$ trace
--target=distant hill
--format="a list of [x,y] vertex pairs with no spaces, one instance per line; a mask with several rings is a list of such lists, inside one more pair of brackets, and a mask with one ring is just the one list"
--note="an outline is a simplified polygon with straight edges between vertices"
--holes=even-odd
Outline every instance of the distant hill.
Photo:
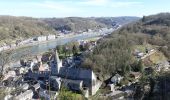
[[128,17],[124,16],[126,17],[104,17],[98,18],[94,18],[96,21],[104,24],[108,26],[113,26],[117,24],[122,25],[128,24],[132,22],[136,21],[140,19],[139,17],[130,17],[126,16]]
[[58,31],[66,30],[71,31],[77,32],[78,31],[86,31],[88,29],[97,29],[102,28],[109,27],[109,28],[114,26],[115,25],[120,24],[118,25],[123,25],[129,23],[130,23],[139,19],[138,17],[103,17],[97,18],[93,17],[89,18],[73,17],[70,17],[66,18],[51,18],[43,19],[43,21],[44,21],[50,25],[52,27]]
[[86,18],[74,17],[70,17],[66,18],[50,18],[44,19],[42,20],[49,24],[49,26],[53,27],[55,30],[60,31],[66,30],[69,31],[75,31],[73,32],[80,31],[86,31],[88,29],[95,29],[105,27],[107,27],[105,24],[94,21],[96,20]]
[[6,16],[0,16],[0,37],[1,41],[4,40],[6,40],[8,43],[10,40],[14,40],[20,38],[26,38],[42,35],[50,34],[54,34],[56,33],[54,29],[50,27],[44,22],[38,19],[26,17],[22,17]]
[[133,21],[137,19],[131,18],[125,18],[123,17],[119,19],[120,18],[113,18],[113,21],[112,18],[83,18],[77,17],[59,18],[38,18],[24,17],[6,16],[0,16],[0,36],[1,42],[0,40],[0,45],[4,43],[9,43],[14,42],[18,39],[22,39],[36,36],[52,34],[57,34],[59,30],[60,31],[64,30],[76,32],[79,31],[86,31],[89,29],[98,29],[107,27],[111,27],[115,24],[120,23],[118,24],[128,23]]
[[151,40],[153,41],[148,41],[152,44],[160,46],[168,46],[170,49],[170,13],[160,13],[160,14],[148,16],[144,16],[141,20],[133,24],[128,25],[121,29],[120,32],[137,33],[149,34],[151,36]]

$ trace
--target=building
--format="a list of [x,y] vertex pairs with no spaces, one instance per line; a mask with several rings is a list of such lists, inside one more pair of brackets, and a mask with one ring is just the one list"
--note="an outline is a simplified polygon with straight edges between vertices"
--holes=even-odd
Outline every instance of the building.
[[144,56],[144,53],[143,52],[139,52],[138,54],[137,52],[137,57],[140,58]]
[[45,41],[47,40],[47,37],[45,36],[37,36],[39,37],[35,37],[34,40],[35,41],[40,41],[38,42]]
[[51,88],[52,86],[54,90],[59,90],[61,87],[61,78],[56,76],[50,76],[49,80],[50,78],[50,82]]
[[118,74],[117,74],[111,78],[111,83],[112,81],[115,85],[119,83],[120,83],[120,81],[124,78]]
[[70,68],[71,67],[66,67],[62,66],[62,61],[59,59],[57,51],[56,51],[54,59],[56,61],[51,62],[51,74],[55,76],[61,77],[61,82],[65,84],[64,85],[70,89],[70,90],[77,91],[89,90],[89,95],[94,95],[100,87],[102,82],[97,79],[97,77],[93,71],[89,69],[85,69],[72,67]]
[[33,95],[33,91],[32,90],[28,90],[26,91],[23,93],[22,93],[15,97],[14,98],[13,100],[32,100]]
[[141,73],[139,72],[131,72],[130,75],[131,78],[138,79],[141,77]]
[[54,76],[59,74],[59,72],[60,68],[64,67],[62,65],[62,60],[60,60],[58,54],[57,50],[56,50],[54,55],[53,55],[52,59],[50,63],[51,67],[51,74],[54,75]]
[[11,77],[15,77],[16,76],[16,72],[14,71],[8,71],[8,73],[4,75],[6,77],[3,78],[3,82],[4,81]]
[[96,94],[97,91],[100,87],[102,82],[101,81],[97,79],[97,77],[93,71],[89,69],[75,68],[74,67],[70,68],[66,67],[62,67],[61,69],[60,67],[59,74],[58,76],[62,78],[62,82],[66,83],[66,86],[72,90],[81,90],[81,88],[83,92],[83,89],[88,89],[89,91],[89,95],[93,95]]
[[87,93],[86,96],[90,95],[94,95],[100,87],[102,83],[97,77],[93,71],[89,69],[78,68],[72,67],[68,67],[62,66],[62,62],[59,58],[58,53],[56,50],[55,53],[54,51],[51,58],[50,56],[49,66],[51,67],[49,71],[43,69],[45,68],[42,66],[41,67],[41,63],[37,64],[32,68],[34,69],[27,74],[30,78],[38,79],[43,78],[51,79],[50,80],[50,85],[53,86],[54,90],[59,90],[61,86],[61,82],[62,83],[71,90],[74,91],[79,91]]
[[48,35],[47,38],[47,40],[53,40],[57,37],[54,35]]

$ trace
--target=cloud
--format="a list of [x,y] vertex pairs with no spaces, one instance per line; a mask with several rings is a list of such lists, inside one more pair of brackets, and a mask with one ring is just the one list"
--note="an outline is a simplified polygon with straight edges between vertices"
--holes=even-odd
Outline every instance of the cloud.
[[80,10],[68,3],[71,3],[69,2],[59,2],[47,1],[43,1],[45,2],[38,3],[34,3],[34,5],[45,8],[52,10],[56,10],[58,12],[70,13],[79,12]]
[[86,0],[78,3],[80,4],[90,6],[97,6],[110,7],[119,8],[120,7],[124,7],[137,6],[142,5],[142,2],[138,2],[128,1],[119,1],[113,0],[115,1],[111,0]]

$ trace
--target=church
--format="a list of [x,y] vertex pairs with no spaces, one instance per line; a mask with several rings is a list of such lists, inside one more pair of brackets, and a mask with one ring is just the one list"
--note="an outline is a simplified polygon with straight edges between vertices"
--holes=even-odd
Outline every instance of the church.
[[[62,66],[62,62],[59,58],[58,53],[56,50],[54,62],[52,62],[51,70],[51,74],[52,76],[56,76],[61,79],[61,81],[63,84],[64,85],[71,90],[76,91],[80,91],[86,94],[83,95],[87,95],[88,98],[88,95],[94,95],[100,87],[102,83],[101,81],[97,79],[97,77],[94,72],[90,69],[77,68],[73,67],[69,68],[69,67]],[[60,84],[62,83],[57,83]]]
[[59,59],[59,56],[57,50],[55,50],[49,59],[49,70],[39,70],[40,69],[44,69],[43,66],[40,65],[38,70],[36,71],[31,71],[29,74],[30,77],[39,80],[37,79],[49,78],[49,80],[56,84],[52,84],[57,88],[58,91],[60,88],[62,83],[65,87],[66,87],[73,91],[78,91],[84,93],[84,94],[87,98],[90,95],[94,95],[100,87],[102,83],[97,77],[94,72],[90,69],[86,69],[73,67],[66,67],[62,65],[62,60]]

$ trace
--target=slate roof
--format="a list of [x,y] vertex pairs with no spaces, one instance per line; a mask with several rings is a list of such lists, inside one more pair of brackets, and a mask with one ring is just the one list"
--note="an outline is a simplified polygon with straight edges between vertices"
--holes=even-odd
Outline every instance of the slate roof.
[[66,78],[79,80],[90,79],[91,81],[92,77],[92,70],[88,69],[77,68],[73,68],[61,67],[59,73],[60,76]]

